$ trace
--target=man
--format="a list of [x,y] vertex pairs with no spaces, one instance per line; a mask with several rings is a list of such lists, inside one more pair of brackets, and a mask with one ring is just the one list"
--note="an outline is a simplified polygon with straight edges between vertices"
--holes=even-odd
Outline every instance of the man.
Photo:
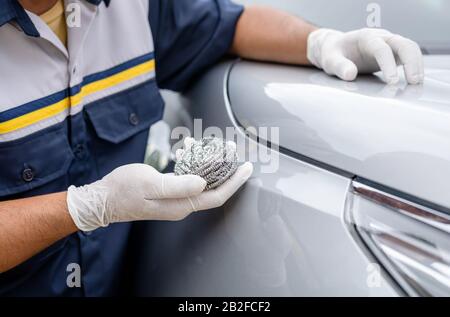
[[[161,118],[164,105],[157,88],[183,90],[193,77],[227,53],[251,59],[302,65],[312,64],[330,74],[345,80],[354,80],[358,73],[371,73],[382,69],[386,83],[398,82],[397,63],[403,64],[407,82],[417,84],[423,81],[422,57],[418,45],[412,41],[384,30],[364,29],[347,33],[317,28],[300,19],[270,8],[257,6],[244,8],[227,0],[68,0],[3,0],[0,9],[0,211],[0,273],[0,295],[35,295],[100,296],[117,294],[117,278],[120,274],[131,220],[180,220],[192,212],[220,206],[242,186],[252,173],[252,165],[248,163],[242,165],[231,179],[215,190],[204,191],[206,181],[196,176],[178,176],[161,174],[149,166],[142,165],[149,127]],[[68,269],[78,266],[82,269],[81,285],[67,285]]]

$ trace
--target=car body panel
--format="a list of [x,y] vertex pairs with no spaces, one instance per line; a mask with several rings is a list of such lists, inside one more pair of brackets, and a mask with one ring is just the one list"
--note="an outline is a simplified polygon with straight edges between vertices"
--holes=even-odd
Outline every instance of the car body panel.
[[244,151],[246,155],[262,150],[271,152],[278,160],[278,169],[271,173],[263,172],[262,162],[254,162],[255,170],[250,180],[221,208],[196,213],[181,222],[154,222],[143,224],[139,236],[139,259],[136,270],[137,295],[179,296],[394,296],[402,294],[381,271],[380,283],[373,287],[368,282],[371,259],[354,239],[350,233],[343,219],[351,179],[274,151],[248,138],[234,120],[228,102],[226,83],[231,64],[225,61],[202,76],[184,97],[178,99],[190,110],[193,117],[202,119],[203,128],[215,126],[224,131],[228,127],[237,128],[238,147],[242,139],[247,142]]
[[377,76],[362,76],[353,82],[345,82],[312,68],[305,68],[241,61],[234,66],[229,79],[229,93],[232,110],[238,122],[245,127],[275,126],[280,128],[280,146],[289,150],[369,180],[441,206],[446,210],[450,207],[450,107],[450,56],[433,56],[425,56],[426,73],[424,85],[407,85],[403,77],[397,85],[390,86],[385,84]]

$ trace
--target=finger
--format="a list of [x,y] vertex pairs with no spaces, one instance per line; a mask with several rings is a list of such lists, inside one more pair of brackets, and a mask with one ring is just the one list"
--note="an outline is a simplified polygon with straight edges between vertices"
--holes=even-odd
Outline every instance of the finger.
[[144,210],[148,211],[149,216],[146,218],[149,220],[154,220],[175,221],[182,220],[190,214],[195,210],[189,198],[175,198],[173,199],[166,199],[148,200],[144,201]]
[[424,78],[424,73],[423,56],[419,45],[415,42],[409,39],[403,37],[399,35],[395,35],[385,41],[392,49],[399,59],[404,68],[405,74],[406,79],[408,83],[413,84],[417,84],[423,82]]
[[161,196],[157,197],[162,199],[179,198],[184,198],[198,195],[203,192],[207,184],[204,179],[196,175],[184,175],[162,174],[161,183]]
[[214,208],[221,206],[246,182],[253,172],[253,164],[247,162],[240,166],[237,170],[233,176],[219,187],[212,190],[206,191],[201,194],[201,195],[188,198],[193,206],[193,209],[197,211],[202,210]]
[[351,81],[355,80],[356,76],[357,76],[358,72],[357,66],[350,60],[340,53],[337,53],[325,59],[323,66],[325,72],[330,75],[335,75],[341,79],[347,81]]
[[253,171],[253,165],[250,163],[245,163],[240,167],[232,177],[218,188],[213,190],[203,192],[197,196],[193,196],[181,199],[166,199],[146,201],[147,208],[152,211],[154,219],[161,220],[179,220],[183,219],[193,211],[197,211],[211,209],[221,206],[227,200],[240,188],[251,175]]
[[367,53],[373,56],[376,60],[383,74],[386,83],[391,84],[396,84],[399,80],[397,65],[392,48],[380,37],[372,39],[368,42],[366,47]]

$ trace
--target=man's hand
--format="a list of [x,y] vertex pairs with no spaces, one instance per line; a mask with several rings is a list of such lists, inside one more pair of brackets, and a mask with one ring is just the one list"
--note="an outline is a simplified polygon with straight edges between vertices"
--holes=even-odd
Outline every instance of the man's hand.
[[133,164],[120,167],[95,183],[77,188],[72,186],[68,189],[67,200],[69,212],[77,227],[83,231],[90,231],[107,226],[111,223],[141,220],[181,220],[193,212],[218,207],[222,205],[245,183],[252,173],[253,167],[251,163],[244,163],[229,180],[215,190],[203,191],[207,182],[198,176],[192,175],[176,176],[172,174],[161,174],[152,167],[142,164]]
[[239,188],[251,175],[253,168],[252,164],[245,162],[227,182],[214,190],[202,192],[206,184],[204,180],[196,176],[176,176],[169,174],[161,174],[151,167],[145,165],[137,164],[120,167],[99,181],[79,188],[70,187],[68,192],[45,195],[22,199],[0,202],[0,274],[18,265],[57,241],[79,230],[90,231],[114,222],[150,219],[159,220],[175,220],[184,218],[193,211],[213,208],[221,205],[236,192]]
[[397,70],[397,65],[403,65],[406,79],[409,84],[418,84],[424,81],[424,74],[423,57],[420,48],[417,43],[411,40],[381,29],[363,29],[345,33],[328,29],[318,29],[310,34],[308,38],[307,53],[308,60],[315,66],[324,70],[327,74],[335,75],[344,80],[351,81],[355,79],[358,73],[372,73],[381,70],[387,83],[394,84],[399,81],[399,76]]
[[245,58],[263,61],[277,62],[300,65],[307,65],[312,64],[331,75],[335,75],[344,80],[350,81],[355,79],[358,74],[371,73],[382,70],[386,83],[396,83],[399,79],[397,71],[397,65],[403,65],[407,82],[413,84],[423,83],[424,75],[423,58],[419,46],[414,41],[381,29],[363,29],[345,33],[328,29],[318,29],[314,26],[299,18],[271,8],[262,6],[250,6],[245,9],[238,22],[231,52]]

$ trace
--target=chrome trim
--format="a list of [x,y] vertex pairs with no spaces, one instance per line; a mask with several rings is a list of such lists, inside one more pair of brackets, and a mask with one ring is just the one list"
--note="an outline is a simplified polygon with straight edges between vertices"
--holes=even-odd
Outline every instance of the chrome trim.
[[447,215],[429,208],[417,204],[395,196],[384,192],[356,181],[352,181],[352,190],[354,194],[360,195],[370,200],[387,207],[434,227],[447,233],[450,233],[450,217]]

